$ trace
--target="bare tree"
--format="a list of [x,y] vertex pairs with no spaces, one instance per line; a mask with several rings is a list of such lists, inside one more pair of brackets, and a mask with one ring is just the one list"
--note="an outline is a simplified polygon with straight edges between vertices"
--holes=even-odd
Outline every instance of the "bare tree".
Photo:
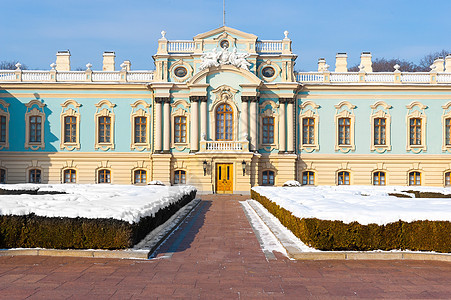
[[426,72],[431,70],[430,67],[433,63],[436,58],[440,57],[445,58],[446,56],[451,54],[451,51],[443,49],[443,50],[431,53],[427,55],[426,55],[420,60],[419,67],[422,70],[420,71]]
[[[1,61],[0,64],[0,70],[13,70],[17,69],[16,64],[20,61],[16,60],[12,60],[10,61]],[[21,67],[22,70],[27,70],[28,68],[26,65],[22,64]]]
[[[394,67],[397,63],[400,67],[400,70],[404,72],[415,72],[419,71],[419,67],[415,64],[409,61],[398,59],[400,58],[393,58],[389,59],[383,58],[376,58],[372,63],[373,72],[392,72],[394,71]],[[358,64],[356,65],[349,68],[350,73],[351,72],[355,72],[359,71]]]

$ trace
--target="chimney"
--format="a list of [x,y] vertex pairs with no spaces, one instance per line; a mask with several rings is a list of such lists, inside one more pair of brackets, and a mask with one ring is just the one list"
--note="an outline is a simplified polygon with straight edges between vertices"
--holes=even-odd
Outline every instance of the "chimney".
[[448,54],[445,59],[445,72],[447,72],[451,73],[451,54]]
[[121,68],[124,64],[125,65],[125,69],[127,72],[131,70],[131,62],[129,60],[125,60],[123,63],[122,65],[121,63]]
[[433,65],[435,65],[435,71],[438,72],[444,72],[444,61],[443,57],[439,57],[434,60]]
[[337,53],[336,57],[336,61],[335,72],[347,72],[347,53]]
[[114,71],[115,69],[115,52],[113,51],[105,51],[103,54],[103,71]]
[[69,50],[65,50],[63,51],[58,51],[56,55],[56,70],[59,71],[70,71],[70,57],[71,55]]
[[371,52],[362,52],[361,55],[361,61],[360,65],[364,66],[363,71],[368,73],[369,72],[373,72],[372,65],[372,57]]
[[325,70],[326,61],[325,58],[319,58],[318,61],[318,72],[324,72]]

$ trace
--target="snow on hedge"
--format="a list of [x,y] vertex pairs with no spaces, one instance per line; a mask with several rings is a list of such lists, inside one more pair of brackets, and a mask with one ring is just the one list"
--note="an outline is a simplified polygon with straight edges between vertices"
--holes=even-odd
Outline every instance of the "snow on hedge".
[[0,185],[0,189],[9,190],[36,190],[49,192],[63,192],[68,194],[36,195],[0,195],[0,215],[26,215],[32,213],[40,216],[55,217],[68,217],[73,218],[77,217],[94,218],[112,218],[125,221],[130,223],[137,222],[143,217],[154,216],[156,212],[180,200],[183,195],[189,194],[197,189],[191,186],[177,186],[171,187],[154,185],[144,186],[97,184],[17,184],[13,185]]
[[[367,186],[328,186],[306,187],[253,187],[253,190],[291,212],[298,218],[317,218],[323,220],[340,220],[346,223],[356,221],[363,225],[374,223],[381,225],[402,220],[408,222],[419,220],[444,221],[451,221],[451,188],[390,186],[381,187]],[[401,193],[408,190],[414,190],[426,192],[435,192],[445,194],[450,194],[450,198],[398,198],[394,196],[389,196],[388,193]]]

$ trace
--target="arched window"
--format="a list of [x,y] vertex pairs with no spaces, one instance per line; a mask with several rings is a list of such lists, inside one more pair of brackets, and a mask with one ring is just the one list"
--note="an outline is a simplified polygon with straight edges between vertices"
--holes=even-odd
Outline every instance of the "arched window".
[[98,171],[98,183],[111,183],[111,174],[110,170],[106,169],[102,169]]
[[99,117],[99,126],[98,139],[99,143],[110,143],[111,139],[111,118],[107,116],[105,117]]
[[314,172],[312,171],[306,171],[302,173],[302,184],[305,185],[313,185],[315,184],[314,179]]
[[216,140],[221,141],[228,141],[233,140],[233,111],[231,106],[227,104],[220,104],[216,111]]
[[72,169],[68,169],[64,170],[64,183],[76,183],[76,170]]
[[6,170],[4,169],[0,169],[0,183],[4,184],[5,182],[6,184]]
[[41,170],[37,169],[33,169],[29,170],[29,183],[41,183]]
[[350,125],[351,123],[351,119],[349,118],[339,118],[338,121],[338,144],[341,145],[350,145],[351,143],[351,129]]
[[146,183],[147,179],[146,177],[147,173],[146,170],[140,169],[134,171],[134,182],[135,184],[139,184]]
[[445,175],[445,186],[451,186],[451,172],[446,172]]
[[147,122],[147,118],[145,117],[136,117],[134,118],[135,122],[134,127],[135,125],[134,132],[135,136],[134,137],[134,142],[138,144],[141,143],[146,143],[147,129],[146,130]]
[[273,144],[274,142],[274,117],[264,117],[263,120],[263,125],[262,129],[263,133],[263,144]]
[[379,171],[373,173],[373,185],[385,185],[385,172]]
[[186,172],[183,170],[176,170],[174,173],[174,184],[185,184],[186,182]]
[[76,143],[77,139],[77,118],[74,116],[68,116],[64,117],[64,142],[67,143]]
[[262,176],[262,184],[265,185],[270,185],[270,186],[274,185],[274,172],[269,170],[265,170],[267,171],[263,171]]
[[421,185],[421,173],[417,171],[414,171],[409,173],[409,185],[412,186],[417,186]]
[[187,126],[186,121],[186,117],[184,116],[177,116],[176,118],[175,116],[174,136],[174,142],[177,143],[186,143],[186,130]]
[[338,185],[350,185],[350,173],[346,171],[342,171],[338,172]]

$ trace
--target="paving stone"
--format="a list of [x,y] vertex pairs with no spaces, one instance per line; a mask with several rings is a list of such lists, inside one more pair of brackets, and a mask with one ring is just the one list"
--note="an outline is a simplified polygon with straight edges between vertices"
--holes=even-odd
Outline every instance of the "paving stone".
[[26,256],[0,256],[0,299],[22,299],[30,296],[34,299],[66,298],[73,299],[157,299],[182,298],[219,299],[249,299],[300,298],[318,299],[331,298],[406,298],[447,299],[451,294],[451,262],[437,261],[385,260],[367,260],[374,257],[358,254],[350,260],[323,260],[296,261],[288,259],[279,253],[274,253],[275,260],[267,261],[239,202],[250,198],[245,196],[203,195],[201,203],[178,229],[159,247],[157,259],[147,260],[104,258]]

